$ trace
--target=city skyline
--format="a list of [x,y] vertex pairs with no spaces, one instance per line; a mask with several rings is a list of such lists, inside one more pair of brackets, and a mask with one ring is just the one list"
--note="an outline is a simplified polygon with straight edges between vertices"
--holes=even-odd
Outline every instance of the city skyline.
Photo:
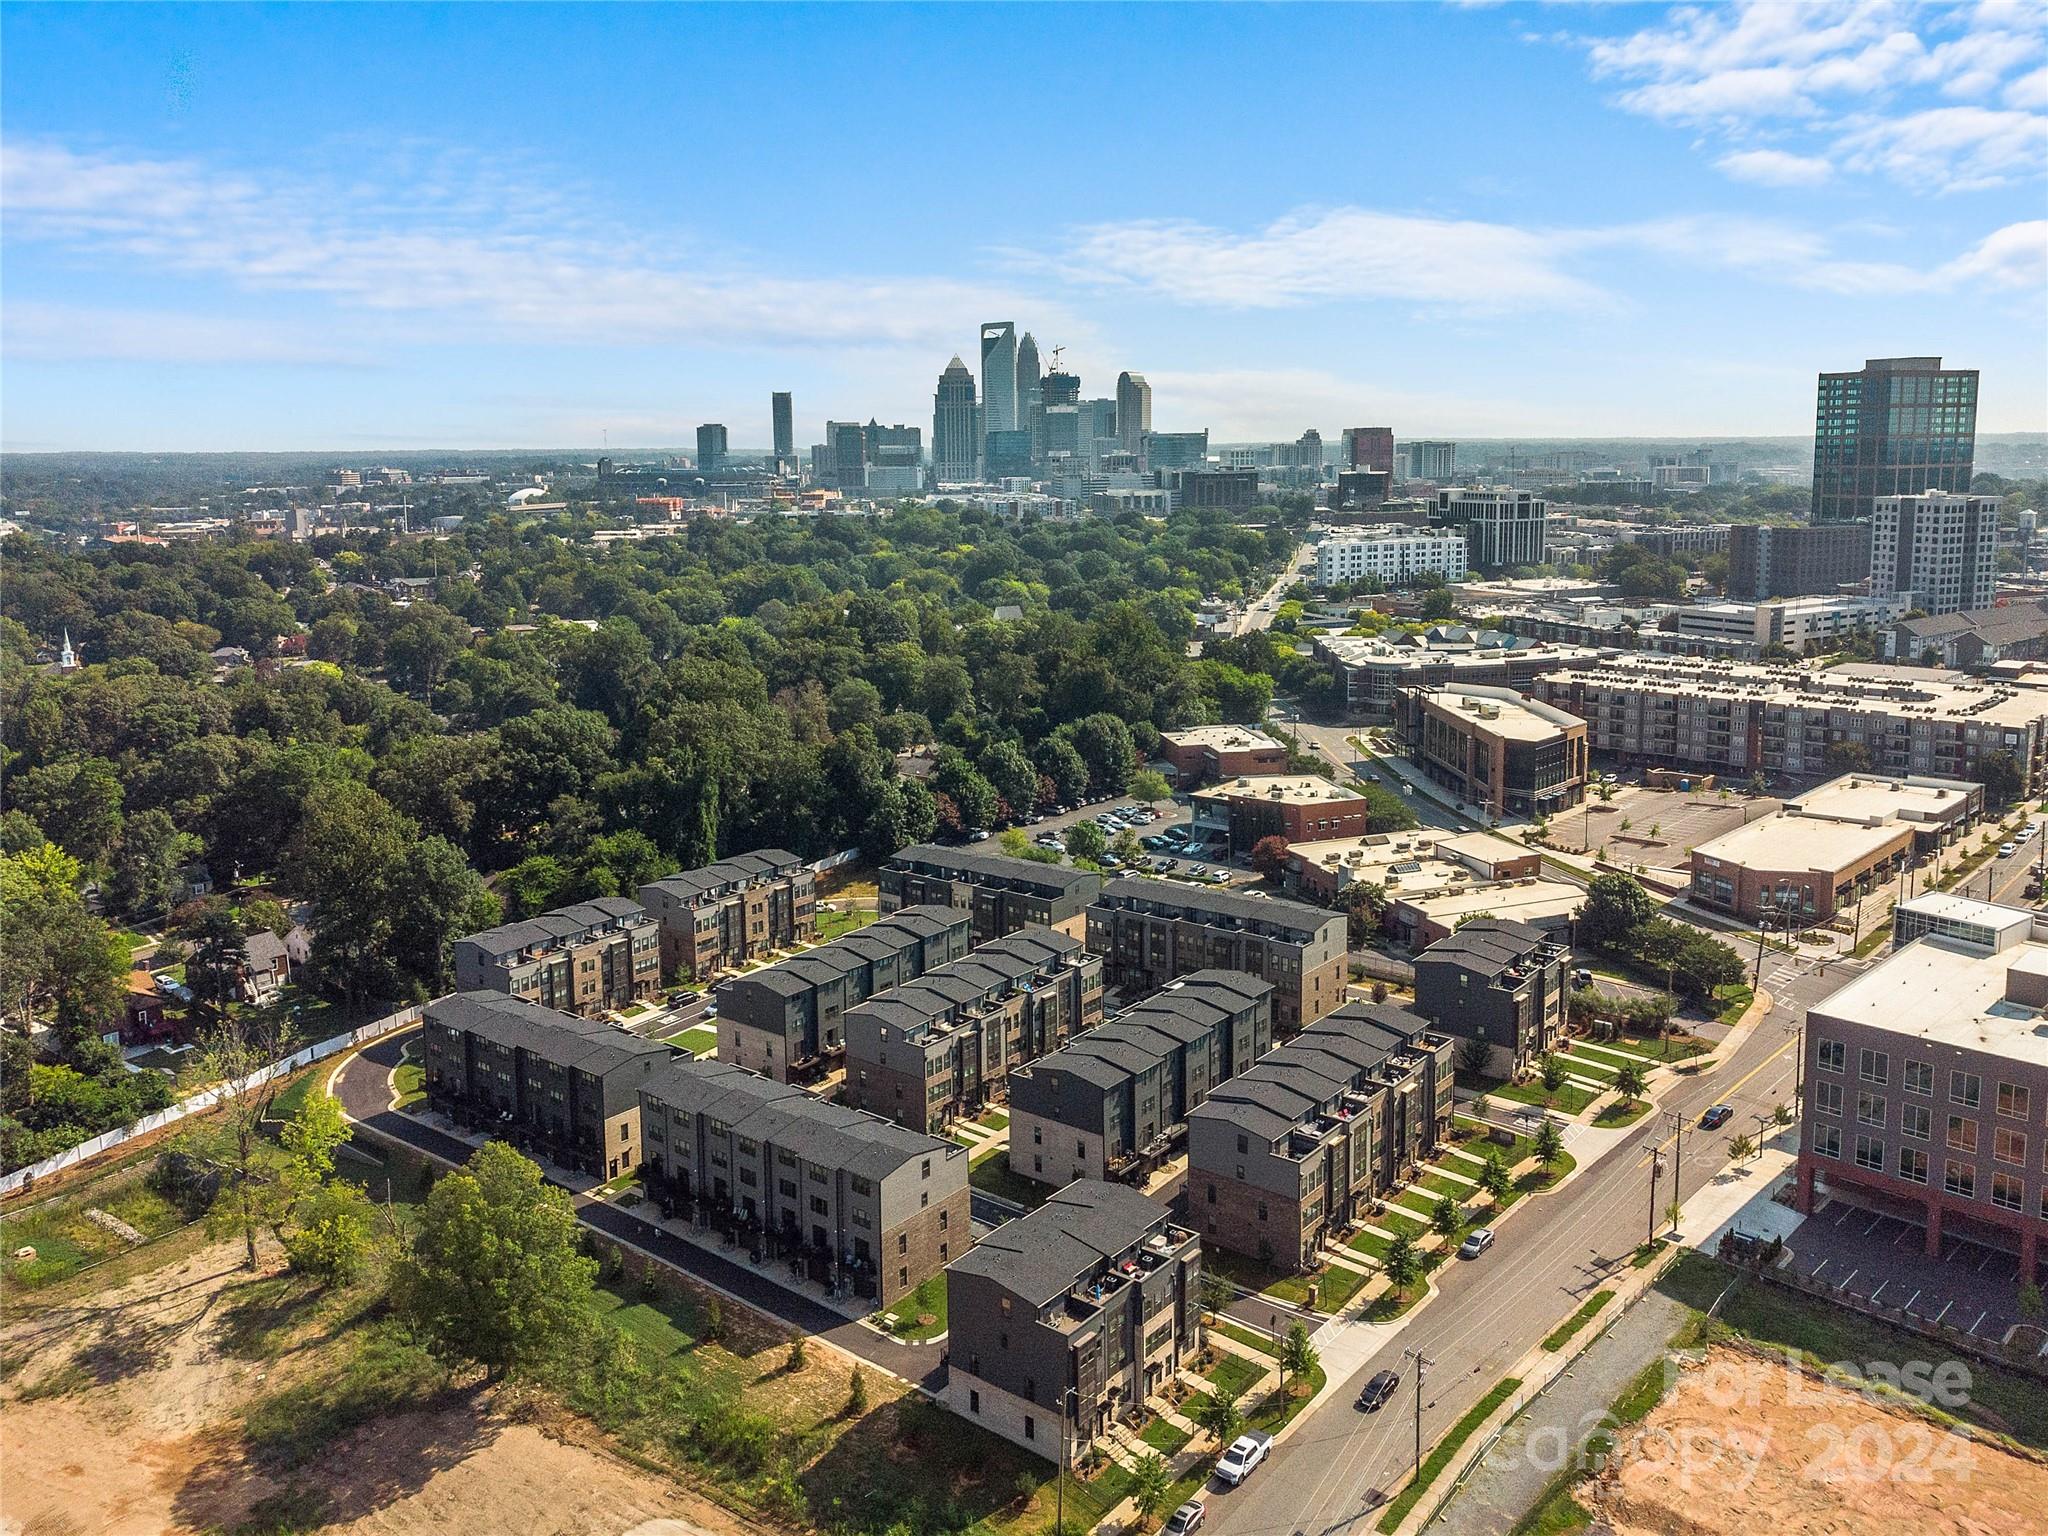
[[[87,9],[0,7],[12,67],[5,77],[5,447],[13,451],[689,445],[700,423],[726,422],[735,451],[770,446],[769,393],[792,391],[799,454],[827,420],[930,421],[933,380],[956,351],[981,383],[980,325],[1002,316],[1101,397],[1128,371],[1150,384],[1156,430],[1254,442],[1382,420],[1401,438],[1805,436],[1815,376],[1875,357],[1944,354],[1982,372],[1980,435],[2048,428],[2048,222],[2040,218],[2048,65],[2025,6],[1828,5],[1774,7],[1091,8],[1038,28],[1010,9],[291,10],[270,15],[129,8],[118,30]],[[948,188],[946,199],[889,203],[882,180],[762,194],[818,143]],[[1400,59],[1368,121],[1336,118],[1315,83],[1360,52]],[[957,81],[971,78],[1018,174],[989,175],[984,144],[942,132]],[[672,108],[655,83],[679,56],[720,58]],[[1292,88],[1243,93],[1230,62],[1249,54]],[[1096,167],[1070,149],[1113,131],[1126,153]],[[754,100],[764,80],[780,86],[769,132]],[[1455,109],[1484,80],[1485,110]]]

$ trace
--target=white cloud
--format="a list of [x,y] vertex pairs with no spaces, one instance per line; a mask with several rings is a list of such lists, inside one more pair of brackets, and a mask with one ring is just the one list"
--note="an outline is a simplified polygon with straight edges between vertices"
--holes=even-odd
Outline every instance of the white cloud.
[[410,188],[401,200],[381,187],[285,179],[265,184],[184,161],[129,159],[32,141],[0,145],[0,198],[7,208],[6,239],[60,243],[99,261],[114,253],[172,274],[222,278],[244,290],[313,293],[362,309],[423,318],[470,338],[655,344],[684,339],[698,343],[952,348],[987,314],[1030,307],[1038,315],[1058,310],[1007,290],[929,276],[813,277],[769,274],[737,256],[719,257],[634,238],[619,230],[585,229],[551,218],[517,222],[481,219],[472,188],[438,181]]
[[245,365],[249,364],[371,366],[371,356],[312,341],[269,324],[237,318],[154,310],[104,308],[13,299],[6,306],[0,325],[0,350],[17,359],[56,361],[103,360]]
[[[2048,81],[2041,62],[2048,53],[2038,7],[2021,4],[1908,3],[1904,0],[1742,0],[1719,6],[1679,6],[1654,24],[1624,37],[1583,39],[1595,77],[1618,83],[1617,105],[1637,114],[1698,128],[1731,142],[1715,163],[1730,176],[1777,185],[1811,185],[1812,181],[1770,178],[1771,156],[1810,162],[1826,159],[1851,171],[1883,175],[1919,190],[1965,190],[1999,185],[2048,168]],[[1792,135],[1803,141],[1797,150],[1758,145],[1757,140]],[[1952,108],[1928,108],[1930,91],[1963,104]],[[2010,111],[1998,112],[1986,104],[2003,98]]]
[[1774,149],[1729,152],[1716,162],[1718,168],[1734,179],[1770,186],[1797,187],[1821,185],[1833,175],[1833,166],[1825,156],[1807,156]]

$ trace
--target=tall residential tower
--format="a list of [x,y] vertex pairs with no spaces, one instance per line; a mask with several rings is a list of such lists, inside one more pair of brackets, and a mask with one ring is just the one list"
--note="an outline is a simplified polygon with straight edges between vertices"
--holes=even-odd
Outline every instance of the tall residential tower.
[[1877,498],[1934,491],[1968,492],[1972,476],[1979,371],[1942,369],[1940,357],[1869,359],[1860,371],[1819,375],[1811,513],[1816,524],[1869,519]]
[[791,392],[773,392],[771,398],[773,468],[778,473],[787,473],[794,469],[795,461],[793,430],[793,403]]
[[1152,393],[1149,385],[1142,374],[1124,372],[1118,377],[1116,399],[1116,419],[1118,435],[1125,451],[1142,456],[1145,450],[1145,440],[1152,428]]

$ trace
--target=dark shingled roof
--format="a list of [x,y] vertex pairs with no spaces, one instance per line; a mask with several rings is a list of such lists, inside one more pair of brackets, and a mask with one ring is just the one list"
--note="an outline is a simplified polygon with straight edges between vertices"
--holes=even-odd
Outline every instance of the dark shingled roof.
[[1082,942],[1052,929],[1028,927],[977,948],[959,960],[926,972],[923,976],[879,993],[848,1012],[869,1014],[911,1034],[985,998],[1004,996],[1030,983],[1032,979],[1084,954]]
[[587,1071],[600,1076],[618,1066],[645,1056],[669,1057],[676,1053],[660,1042],[643,1039],[600,1021],[581,1018],[494,991],[474,991],[447,996],[429,1005],[428,1016],[437,1023],[522,1051],[558,1066]]
[[682,872],[651,883],[642,889],[659,889],[690,903],[708,895],[726,893],[765,878],[779,878],[801,867],[802,862],[797,855],[781,849],[764,849],[734,856],[694,870]]
[[1329,925],[1345,922],[1343,914],[1289,900],[1249,896],[1223,890],[1200,888],[1152,878],[1124,877],[1112,880],[1101,890],[1097,905],[1122,906],[1143,903],[1182,913],[1196,922],[1215,917],[1260,923],[1268,927],[1299,930],[1305,937],[1319,933]]
[[481,931],[460,941],[475,944],[488,953],[500,956],[582,935],[626,921],[653,921],[639,903],[623,897],[605,897],[544,912],[532,918]]
[[998,881],[1065,892],[1080,890],[1090,894],[1099,883],[1099,875],[1068,865],[1057,865],[970,849],[923,844],[903,848],[888,861],[891,868],[919,873],[934,872],[943,877],[964,877],[977,884]]
[[1125,1185],[1081,1179],[1058,1191],[1034,1212],[1000,1226],[948,1267],[950,1271],[982,1275],[1035,1309],[1057,1300],[1077,1285],[1092,1279],[1105,1265],[1135,1247],[1170,1216],[1166,1209]]
[[1190,1113],[1190,1121],[1199,1117],[1218,1119],[1276,1140],[1428,1030],[1428,1022],[1391,1004],[1348,1003],[1303,1030],[1293,1041],[1274,1050],[1259,1063],[1214,1088],[1207,1102]]
[[1536,948],[1555,942],[1547,933],[1526,923],[1495,918],[1477,918],[1452,932],[1415,956],[1415,963],[1454,961],[1463,968],[1494,977],[1529,958]]

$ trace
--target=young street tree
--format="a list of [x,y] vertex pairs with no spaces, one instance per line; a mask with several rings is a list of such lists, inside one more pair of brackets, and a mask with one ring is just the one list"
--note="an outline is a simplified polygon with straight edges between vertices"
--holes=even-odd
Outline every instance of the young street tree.
[[1503,1201],[1512,1188],[1512,1178],[1506,1165],[1498,1152],[1490,1150],[1486,1156],[1479,1177],[1479,1187],[1497,1202]]
[[1281,1375],[1281,1385],[1284,1392],[1290,1378],[1297,1383],[1305,1382],[1319,1365],[1319,1353],[1312,1344],[1306,1326],[1298,1320],[1291,1324],[1282,1340],[1278,1359]]
[[1562,1134],[1557,1124],[1546,1117],[1538,1127],[1534,1139],[1534,1152],[1545,1172],[1549,1172],[1565,1154]]
[[1646,1093],[1647,1074],[1639,1063],[1629,1060],[1616,1069],[1613,1086],[1622,1096],[1625,1103],[1632,1105]]
[[1396,1295],[1403,1295],[1420,1278],[1422,1271],[1421,1258],[1411,1237],[1403,1231],[1393,1237],[1381,1262],[1381,1267]]
[[1131,1471],[1130,1495],[1141,1527],[1148,1523],[1159,1510],[1172,1484],[1171,1470],[1164,1457],[1155,1451],[1141,1459]]
[[565,1192],[544,1184],[538,1166],[505,1144],[493,1140],[477,1151],[464,1168],[441,1179],[429,1195],[411,1252],[400,1260],[393,1278],[399,1308],[436,1356],[451,1365],[466,1362],[482,1365],[491,1381],[543,1367],[588,1328],[596,1263],[582,1254],[574,1208]]
[[1439,1236],[1447,1239],[1456,1234],[1461,1222],[1461,1214],[1457,1203],[1448,1196],[1438,1198],[1432,1210],[1431,1228]]
[[1235,1395],[1218,1390],[1194,1409],[1193,1420],[1201,1429],[1210,1434],[1218,1446],[1225,1445],[1236,1436],[1244,1421]]

